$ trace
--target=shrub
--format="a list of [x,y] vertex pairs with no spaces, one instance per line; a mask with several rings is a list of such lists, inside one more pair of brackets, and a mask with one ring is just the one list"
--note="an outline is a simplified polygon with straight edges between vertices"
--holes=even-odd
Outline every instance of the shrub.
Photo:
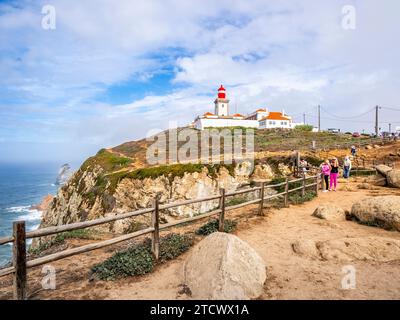
[[[130,276],[141,275],[151,272],[156,264],[156,262],[151,252],[151,240],[147,237],[146,239],[130,248],[126,250],[118,252],[103,262],[92,267],[91,271],[101,280],[114,280],[116,279]],[[176,258],[183,253],[188,250],[193,243],[193,236],[174,234],[172,233],[160,238],[160,244],[159,263]]]
[[[210,234],[218,231],[219,224],[219,220],[217,219],[212,219],[202,226],[195,231],[195,234],[199,235],[203,235],[206,236]],[[237,222],[232,220],[226,219],[224,225],[224,232],[229,233],[233,232],[236,228],[237,224]]]
[[228,207],[229,206],[234,206],[240,204],[241,204],[247,201],[246,198],[242,197],[234,197],[232,198],[228,201],[227,201],[225,205]]
[[186,235],[175,234],[171,233],[160,239],[160,255],[159,257],[161,262],[173,259],[177,257],[188,250],[193,244],[194,240],[192,236]]
[[315,192],[306,192],[304,197],[302,197],[302,195],[298,193],[293,194],[288,197],[290,203],[297,205],[311,200],[316,197],[316,196]]
[[66,239],[94,239],[96,238],[93,232],[85,229],[77,229],[79,230],[74,230],[61,233],[56,235],[52,240],[42,243],[36,248],[30,248],[29,251],[30,254],[37,255],[46,250],[52,247],[52,246],[59,245],[65,242]]
[[124,277],[138,275],[142,275],[151,272],[154,267],[154,260],[149,243],[145,240],[144,242],[126,250],[118,252],[103,262],[92,267],[91,271],[101,280],[112,280]]
[[299,131],[304,131],[308,132],[312,131],[313,127],[312,125],[299,125],[295,127],[294,130]]

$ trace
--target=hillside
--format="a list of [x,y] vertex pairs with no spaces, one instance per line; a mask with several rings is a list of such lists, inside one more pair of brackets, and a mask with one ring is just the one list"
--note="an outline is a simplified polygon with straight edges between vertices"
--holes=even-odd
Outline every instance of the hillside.
[[[335,150],[341,147],[348,149],[350,145],[356,142],[366,144],[374,142],[368,138],[356,139],[344,134],[315,133],[296,130],[291,131],[279,130],[255,130],[254,165],[250,161],[243,160],[219,164],[201,163],[195,158],[192,163],[172,163],[150,167],[146,161],[146,152],[152,142],[145,139],[125,143],[109,149],[102,149],[94,156],[87,159],[78,170],[60,190],[45,213],[40,227],[44,227],[65,224],[126,212],[151,206],[156,194],[161,194],[161,201],[165,203],[196,198],[218,193],[219,187],[224,186],[227,190],[234,191],[261,179],[273,179],[289,174],[291,157],[294,149],[301,150],[302,157],[314,165],[319,165],[324,158],[319,153],[328,150]],[[189,205],[178,211],[169,210],[163,217],[167,222],[172,217],[181,217],[205,212],[217,206],[217,202],[198,207]],[[119,224],[113,224],[101,231],[120,233],[136,230],[149,222],[145,220],[138,221],[133,219]],[[200,145],[200,132],[191,128],[190,135],[197,136]],[[319,150],[310,150],[313,140]],[[34,240],[34,246],[38,246],[44,239]],[[178,143],[178,148],[182,145],[187,141]],[[224,146],[221,141],[221,151]]]

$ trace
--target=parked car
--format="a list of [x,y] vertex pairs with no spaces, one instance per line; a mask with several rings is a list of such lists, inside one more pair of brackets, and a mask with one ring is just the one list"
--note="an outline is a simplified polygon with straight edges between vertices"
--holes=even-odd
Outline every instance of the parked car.
[[362,135],[358,132],[354,132],[352,135],[352,137],[358,138]]
[[340,133],[341,130],[336,128],[329,128],[326,130],[330,133]]

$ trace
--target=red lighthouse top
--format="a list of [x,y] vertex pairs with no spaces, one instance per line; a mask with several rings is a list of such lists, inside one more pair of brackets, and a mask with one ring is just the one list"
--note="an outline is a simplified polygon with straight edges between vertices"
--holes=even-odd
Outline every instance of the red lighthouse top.
[[218,98],[221,99],[226,99],[226,91],[224,87],[223,86],[222,84],[218,90]]

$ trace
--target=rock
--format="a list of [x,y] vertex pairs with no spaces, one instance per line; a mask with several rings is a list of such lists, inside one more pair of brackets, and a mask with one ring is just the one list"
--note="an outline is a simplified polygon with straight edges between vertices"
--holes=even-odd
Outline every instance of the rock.
[[386,176],[387,180],[389,186],[397,188],[400,188],[400,170],[392,170],[388,172]]
[[53,196],[50,194],[49,194],[44,197],[43,198],[40,204],[32,205],[30,209],[35,210],[41,211],[45,211],[49,208],[51,203],[53,199]]
[[67,164],[62,165],[59,170],[58,175],[55,182],[56,185],[61,185],[65,184],[72,175],[72,173],[70,165],[66,163]]
[[377,225],[384,228],[393,229],[400,231],[400,196],[379,196],[376,197],[364,199],[353,204],[351,211],[351,215],[357,218],[360,222],[373,225]]
[[266,274],[265,263],[258,253],[245,242],[233,235],[218,232],[210,235],[197,244],[185,262],[184,271],[184,283],[191,289],[193,299],[232,300],[246,300],[259,297],[263,292],[263,286],[266,279]]
[[377,168],[375,169],[379,172],[377,173],[383,174],[381,175],[386,176],[388,172],[389,172],[393,169],[391,167],[384,165],[379,165],[375,167]]
[[316,243],[321,256],[325,260],[340,260],[345,261],[364,260],[384,262],[393,261],[400,259],[400,240],[383,237],[362,237],[358,238],[345,238]]
[[364,148],[368,150],[370,150],[374,148],[370,145],[368,145]]
[[343,209],[332,204],[326,203],[328,204],[322,204],[317,207],[312,215],[315,217],[326,220],[333,221],[342,221],[346,220],[346,215],[344,210]]
[[275,175],[271,167],[267,164],[263,164],[261,165],[256,165],[254,171],[253,176],[252,174],[252,179],[263,180],[269,180],[273,178],[274,178]]
[[373,148],[377,149],[382,148],[378,145],[373,145]]
[[332,260],[337,260],[350,262],[355,260],[385,262],[400,260],[400,240],[384,237],[358,237],[356,238],[343,238],[324,241],[302,240],[292,244],[293,251],[297,254],[311,259]]
[[367,183],[362,183],[358,185],[357,186],[358,189],[369,190],[371,189],[371,185]]
[[278,165],[278,169],[279,171],[283,176],[287,176],[291,174],[292,173],[291,168],[283,163],[279,163]]

